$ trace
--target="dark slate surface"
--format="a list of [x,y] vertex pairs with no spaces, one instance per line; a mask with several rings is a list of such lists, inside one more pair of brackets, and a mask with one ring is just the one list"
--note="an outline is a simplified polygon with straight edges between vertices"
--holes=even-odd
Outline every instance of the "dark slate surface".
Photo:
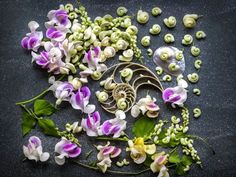
[[[176,41],[174,46],[182,48],[181,41],[182,36],[187,33],[194,34],[194,31],[202,29],[207,33],[207,39],[196,43],[202,50],[203,67],[200,72],[200,81],[197,86],[202,89],[202,97],[196,97],[190,93],[187,105],[191,108],[198,106],[202,107],[203,116],[198,120],[191,119],[190,133],[198,135],[208,139],[209,143],[215,148],[216,155],[212,155],[209,149],[201,142],[196,142],[196,147],[203,162],[203,169],[194,166],[188,175],[190,177],[201,177],[205,176],[214,177],[231,177],[236,176],[236,138],[235,117],[236,109],[235,100],[236,94],[235,90],[236,66],[236,56],[235,49],[236,37],[234,33],[236,22],[236,1],[232,0],[219,1],[195,0],[162,0],[158,1],[150,0],[132,0],[128,1],[116,0],[96,0],[86,1],[82,1],[87,8],[89,13],[93,18],[98,15],[104,15],[107,13],[115,14],[115,9],[121,5],[128,6],[130,14],[135,14],[140,7],[144,10],[150,11],[153,6],[158,5],[163,9],[163,14],[158,18],[151,17],[150,21],[147,25],[140,27],[140,31],[139,36],[147,35],[150,26],[155,23],[162,24],[163,18],[173,15],[177,17],[178,23],[176,28],[170,31],[164,27],[159,37],[152,37],[152,48],[154,49],[164,44],[162,39],[165,33],[170,32],[175,35]],[[60,3],[66,3],[71,1],[56,0],[52,1],[44,0],[10,0],[12,1],[0,0],[0,7],[1,14],[0,27],[0,73],[1,89],[0,96],[1,100],[0,104],[1,134],[0,176],[5,177],[51,177],[68,176],[72,177],[79,176],[88,176],[92,177],[99,176],[103,176],[101,173],[93,171],[68,163],[63,166],[57,166],[53,159],[54,154],[53,152],[55,143],[58,141],[56,138],[46,137],[37,130],[33,130],[28,136],[22,138],[20,129],[21,111],[14,103],[18,101],[32,97],[44,89],[48,87],[47,78],[47,73],[31,65],[31,58],[29,53],[23,51],[20,45],[20,40],[28,30],[27,25],[30,20],[36,20],[42,25],[47,20],[46,15],[49,10],[57,8]],[[44,150],[49,151],[51,155],[50,161],[44,164],[31,162],[27,161],[23,163],[22,145],[27,143],[27,140],[30,135],[36,135],[41,138],[44,146]],[[59,112],[52,117],[61,129],[66,122],[71,122],[81,119],[80,113],[71,109],[69,105],[64,104]],[[188,30],[184,29],[181,23],[182,16],[186,13],[195,13],[204,15],[204,18],[200,19],[197,26],[194,30]],[[193,64],[193,57],[190,56],[189,49],[185,48],[186,53],[187,69],[184,75],[194,71]],[[83,142],[84,152],[88,151],[94,143],[93,139],[89,139],[82,135],[78,138]],[[145,57],[145,62],[150,69],[154,70],[154,66],[151,58]],[[124,168],[130,171],[135,171],[140,169],[138,165]],[[168,116],[167,109],[162,106],[163,111],[161,115],[162,118]],[[102,111],[102,119],[104,120],[112,116]],[[95,91],[99,83],[90,83],[90,88],[93,84],[92,90]],[[129,116],[128,130],[130,130],[131,125],[134,120]],[[150,173],[141,174],[140,176],[157,176]],[[121,176],[119,175],[105,174],[104,176]],[[153,96],[161,97],[154,92],[151,92]],[[53,96],[49,94],[48,98],[54,101]],[[94,94],[91,101],[96,102]],[[101,111],[100,105],[97,109]],[[191,84],[190,89],[194,88]],[[94,159],[96,153],[93,153]],[[79,158],[83,159],[84,155]],[[170,176],[174,176],[172,172]]]

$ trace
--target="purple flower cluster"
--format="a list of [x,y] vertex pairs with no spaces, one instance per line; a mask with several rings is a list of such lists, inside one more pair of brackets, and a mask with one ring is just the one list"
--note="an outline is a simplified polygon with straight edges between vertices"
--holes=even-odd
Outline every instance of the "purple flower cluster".
[[[49,21],[45,23],[47,29],[46,36],[50,41],[46,42],[43,42],[43,31],[36,31],[39,26],[38,22],[33,21],[29,22],[30,33],[27,33],[26,36],[22,39],[21,44],[23,48],[29,50],[33,50],[31,54],[32,54],[32,61],[35,61],[37,65],[41,66],[42,68],[46,69],[54,74],[67,73],[69,69],[66,64],[63,60],[63,57],[66,56],[66,58],[71,57],[67,55],[72,48],[72,44],[69,44],[66,38],[66,34],[70,32],[71,23],[69,19],[66,11],[61,9],[56,10],[51,10],[48,14]],[[41,46],[43,47],[39,54],[36,53]]]
[[124,112],[119,110],[119,111],[116,112],[116,118],[108,120],[106,120],[101,126],[100,119],[100,115],[97,111],[92,114],[89,115],[86,119],[82,119],[81,125],[84,131],[86,131],[87,135],[90,136],[110,135],[113,135],[114,138],[116,138],[120,136],[126,128],[125,114]]

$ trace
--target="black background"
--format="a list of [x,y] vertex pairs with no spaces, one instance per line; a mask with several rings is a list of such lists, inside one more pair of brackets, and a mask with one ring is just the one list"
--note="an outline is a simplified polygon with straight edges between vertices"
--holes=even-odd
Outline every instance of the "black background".
[[[194,96],[190,91],[196,86],[190,85],[189,99],[186,104],[191,108],[198,106],[201,107],[203,114],[198,120],[191,118],[190,129],[190,133],[206,138],[216,151],[216,155],[212,155],[211,151],[201,142],[196,141],[195,146],[201,156],[203,164],[203,170],[194,165],[188,176],[191,177],[231,177],[236,176],[236,139],[235,102],[236,54],[235,50],[236,38],[235,34],[236,20],[236,1],[232,0],[214,0],[209,1],[205,0],[162,0],[158,1],[152,0],[132,0],[128,1],[116,0],[95,0],[87,1],[83,0],[82,3],[86,6],[90,16],[93,18],[99,15],[101,16],[109,13],[115,16],[115,11],[118,6],[125,5],[129,10],[129,14],[134,14],[141,8],[149,12],[153,6],[160,6],[164,13],[159,17],[155,18],[150,15],[150,20],[148,24],[143,26],[139,24],[139,40],[141,36],[148,35],[148,31],[152,24],[157,23],[163,27],[160,36],[152,37],[151,48],[154,49],[164,44],[163,39],[164,34],[169,32],[174,34],[176,40],[174,46],[182,48],[181,39],[185,33],[193,34],[198,30],[204,30],[207,35],[206,40],[194,42],[202,51],[201,58],[203,62],[203,66],[199,73],[200,77],[200,82],[196,85],[202,90],[202,95],[199,97]],[[62,166],[56,165],[54,161],[54,147],[58,139],[44,136],[37,128],[24,138],[22,138],[20,125],[21,121],[21,110],[13,103],[30,98],[39,93],[44,89],[48,87],[47,78],[47,73],[31,64],[31,56],[21,48],[20,41],[28,31],[27,25],[29,21],[33,20],[37,21],[41,25],[40,29],[44,29],[43,25],[47,18],[47,12],[52,9],[57,9],[60,3],[64,3],[71,2],[76,5],[76,1],[48,0],[0,0],[0,7],[1,16],[0,25],[0,75],[1,79],[0,104],[1,133],[0,158],[0,176],[5,177],[30,177],[89,176],[91,177],[104,175],[101,173],[86,169],[69,162]],[[30,161],[22,162],[23,156],[22,145],[27,143],[28,138],[32,135],[38,135],[42,140],[44,150],[50,152],[51,157],[49,161],[43,164]],[[71,122],[82,119],[79,111],[72,110],[68,104],[63,104],[60,111],[51,117],[61,129],[67,122]],[[182,24],[182,18],[185,13],[195,13],[205,15],[198,22],[195,30],[185,30]],[[173,15],[178,19],[177,27],[172,30],[166,29],[163,25],[163,18]],[[185,47],[185,53],[187,68],[184,75],[194,71],[193,63],[194,59],[190,54],[188,47]],[[96,141],[83,135],[79,137],[83,145],[83,154],[89,150]],[[153,64],[152,59],[146,56],[146,51],[142,47],[145,58],[145,63],[153,72],[155,67]],[[160,118],[170,117],[168,111],[171,108],[161,106],[162,110]],[[135,164],[120,170],[138,171],[141,168]],[[101,113],[103,120],[115,117],[102,111],[98,104],[98,109]],[[90,83],[89,85],[92,91],[98,90],[98,83]],[[130,131],[134,119],[128,116],[128,131]],[[158,95],[152,90],[151,94],[159,99],[161,103],[160,95]],[[53,94],[48,94],[47,98],[54,102]],[[139,176],[157,176],[149,172]],[[96,151],[94,150],[91,159],[96,159]],[[91,101],[97,103],[95,96],[92,95]],[[114,59],[107,64],[117,63]],[[116,175],[107,174],[103,176],[120,176]],[[84,154],[79,159],[85,159]],[[120,145],[125,149],[121,142],[117,144]],[[164,87],[171,84],[167,83]],[[171,170],[171,176],[174,176]]]

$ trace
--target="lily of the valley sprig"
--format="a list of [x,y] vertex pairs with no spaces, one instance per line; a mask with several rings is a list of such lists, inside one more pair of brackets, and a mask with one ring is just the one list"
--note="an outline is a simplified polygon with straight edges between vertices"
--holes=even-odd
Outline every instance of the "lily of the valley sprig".
[[[138,175],[147,171],[151,171],[158,174],[158,177],[168,177],[172,173],[170,169],[174,169],[176,174],[183,175],[190,170],[191,165],[195,163],[201,166],[202,162],[194,144],[194,139],[200,139],[208,145],[205,140],[197,136],[188,134],[191,114],[188,104],[189,84],[197,84],[200,78],[198,74],[203,61],[198,58],[194,63],[195,72],[185,75],[186,62],[184,56],[189,45],[194,44],[189,50],[193,57],[201,57],[200,48],[195,46],[196,42],[190,34],[185,34],[182,43],[186,48],[181,50],[173,46],[162,46],[154,51],[150,48],[146,49],[148,56],[153,58],[153,64],[158,65],[155,72],[143,65],[144,56],[136,43],[140,42],[144,46],[151,46],[153,39],[149,36],[138,38],[139,28],[132,24],[132,16],[128,16],[129,12],[127,8],[121,6],[117,10],[118,17],[114,17],[108,14],[102,17],[98,16],[93,21],[89,16],[84,6],[75,7],[71,4],[65,4],[54,10],[50,10],[47,16],[49,20],[45,22],[46,31],[44,35],[39,24],[35,21],[28,22],[29,31],[22,40],[20,45],[31,52],[32,60],[41,69],[49,73],[49,87],[33,98],[28,100],[16,103],[22,110],[22,132],[23,136],[30,134],[32,129],[38,126],[43,134],[57,138],[54,153],[43,152],[43,145],[48,143],[44,140],[42,141],[34,135],[29,138],[27,146],[23,146],[23,153],[27,159],[35,161],[46,162],[52,155],[57,165],[68,165],[66,161],[71,161],[83,167],[104,172],[131,175]],[[64,130],[58,127],[50,116],[63,108],[62,104],[69,106],[77,111],[78,115],[72,123],[65,120]],[[138,10],[136,21],[144,25],[149,22],[149,18],[160,18],[159,15],[164,14],[160,7],[152,7],[152,17],[145,10]],[[165,27],[154,23],[149,33],[156,36],[166,28],[175,28],[178,20],[173,16],[164,19]],[[96,156],[97,160],[90,163],[89,159],[93,154],[93,149],[86,149],[80,139],[80,134],[86,134],[89,139],[95,139],[94,147],[98,152]],[[199,15],[195,14],[186,14],[183,19],[184,26],[188,28],[195,26]],[[139,171],[113,170],[132,164],[141,164],[146,169]],[[162,107],[171,104],[171,109],[180,110],[181,114],[166,117]],[[103,110],[111,113],[108,117],[91,102],[92,96],[96,96]],[[143,95],[139,94],[139,89],[145,89],[153,86],[156,92]],[[53,104],[42,98],[49,93],[56,98]],[[202,110],[198,107],[193,109],[193,117],[197,118],[201,116]],[[202,31],[197,31],[196,40],[204,39],[207,35]],[[91,82],[100,84],[100,90],[94,90],[89,87]],[[106,60],[114,60],[117,55],[118,61],[111,66],[107,66]],[[129,119],[129,114],[136,120],[131,127],[127,126]],[[177,81],[167,88],[163,87],[162,82],[170,82]],[[170,43],[168,36],[175,37],[168,32],[163,42]],[[200,97],[200,88],[194,88],[193,93]],[[87,154],[84,160],[82,153]]]

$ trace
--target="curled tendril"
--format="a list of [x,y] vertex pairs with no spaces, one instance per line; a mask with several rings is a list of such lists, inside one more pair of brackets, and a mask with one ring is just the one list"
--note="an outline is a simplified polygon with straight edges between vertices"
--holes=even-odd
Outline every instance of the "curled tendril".
[[162,68],[158,66],[157,68],[156,66],[156,72],[159,76],[160,75],[163,73],[163,69]]
[[162,12],[162,11],[159,7],[155,7],[151,9],[153,10],[151,12],[153,16],[157,16],[161,14]]
[[201,51],[200,48],[196,47],[197,46],[192,46],[191,49],[191,54],[195,57],[199,56]]
[[147,12],[140,10],[139,10],[137,14],[137,21],[142,24],[144,24],[148,22],[149,18],[149,14]]
[[186,28],[194,28],[196,26],[196,22],[197,20],[200,16],[196,14],[186,14],[183,18],[183,23]]
[[184,38],[182,40],[182,44],[187,45],[188,45],[192,44],[193,40],[193,37],[189,34],[184,35]]
[[168,65],[168,69],[171,71],[176,71],[180,69],[179,65],[178,65],[175,63],[171,63]]
[[150,30],[149,29],[150,34],[155,35],[159,34],[161,31],[161,26],[157,24],[154,24]]
[[198,96],[200,96],[201,92],[200,89],[196,88],[194,88],[193,91],[194,94]]
[[173,43],[175,40],[173,35],[169,33],[164,36],[164,41],[167,43]]
[[118,7],[116,12],[117,12],[118,17],[119,16],[123,16],[127,14],[128,10],[128,9],[122,6],[120,7]]
[[148,50],[147,48],[147,54],[150,58],[153,54],[153,51],[150,47]]
[[146,47],[150,45],[150,36],[144,36],[141,40],[141,44]]
[[197,118],[201,116],[201,109],[199,108],[194,108],[193,111],[193,115],[196,119]]
[[132,78],[133,74],[133,70],[129,68],[126,68],[120,71],[121,75],[125,80],[127,82],[129,82]]
[[66,4],[64,8],[64,10],[66,10],[68,12],[75,10],[74,9],[73,5],[71,4]]
[[174,28],[175,27],[177,22],[175,17],[174,16],[170,16],[170,17],[164,19],[164,24],[169,28]]
[[176,57],[175,55],[176,59],[177,60],[179,61],[183,59],[184,55],[183,56],[183,51],[180,51],[176,52]]
[[206,36],[205,32],[203,31],[197,31],[195,35],[197,39],[204,39]]
[[136,35],[138,32],[138,28],[136,26],[132,25],[130,26],[126,29],[126,32],[130,34],[131,35]]
[[196,69],[200,69],[202,64],[202,60],[198,59],[194,62],[194,66]]
[[164,80],[162,81],[171,82],[172,81],[172,77],[171,76],[167,74],[168,75],[164,75],[162,79]]
[[193,74],[188,74],[187,76],[188,80],[192,83],[197,83],[199,79],[199,77],[197,73],[191,73]]
[[108,98],[108,94],[106,92],[102,91],[103,92],[97,91],[96,94],[97,97],[99,102],[103,102],[107,101]]

